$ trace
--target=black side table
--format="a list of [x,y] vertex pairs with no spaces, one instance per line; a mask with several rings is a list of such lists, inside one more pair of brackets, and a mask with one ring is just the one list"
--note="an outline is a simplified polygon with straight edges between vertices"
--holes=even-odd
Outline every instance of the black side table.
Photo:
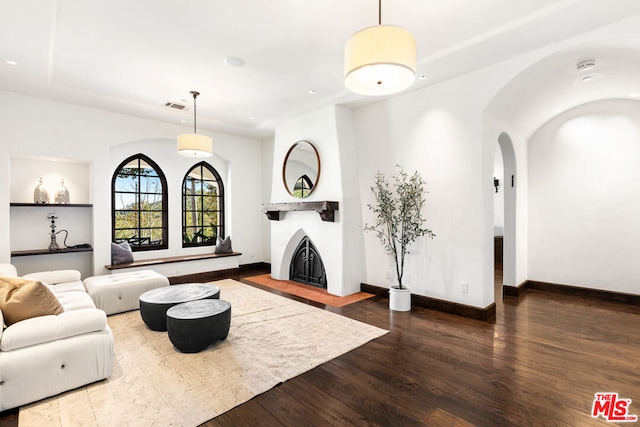
[[178,350],[184,353],[194,353],[202,351],[217,341],[227,339],[231,318],[231,304],[226,300],[206,299],[175,305],[166,312],[168,335],[171,342]]
[[218,286],[201,283],[190,283],[158,288],[145,292],[139,297],[141,317],[145,323],[151,330],[158,331],[167,331],[167,325],[166,314],[167,310],[175,305],[191,301],[206,299],[219,299],[220,293],[220,289]]

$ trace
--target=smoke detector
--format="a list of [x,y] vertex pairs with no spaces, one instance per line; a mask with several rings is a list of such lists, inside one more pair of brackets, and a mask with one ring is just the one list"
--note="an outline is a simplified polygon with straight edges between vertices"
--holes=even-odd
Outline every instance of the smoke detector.
[[586,71],[592,69],[596,64],[595,60],[586,60],[577,64],[576,69],[579,72]]

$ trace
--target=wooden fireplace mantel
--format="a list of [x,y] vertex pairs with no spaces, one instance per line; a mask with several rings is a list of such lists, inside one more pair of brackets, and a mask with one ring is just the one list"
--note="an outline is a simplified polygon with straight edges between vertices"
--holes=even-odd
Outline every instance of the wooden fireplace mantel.
[[322,221],[334,222],[335,211],[339,210],[339,202],[333,201],[313,201],[311,202],[288,202],[268,204],[262,204],[261,211],[266,214],[268,219],[278,221],[280,220],[280,212],[289,211],[315,211],[319,214]]

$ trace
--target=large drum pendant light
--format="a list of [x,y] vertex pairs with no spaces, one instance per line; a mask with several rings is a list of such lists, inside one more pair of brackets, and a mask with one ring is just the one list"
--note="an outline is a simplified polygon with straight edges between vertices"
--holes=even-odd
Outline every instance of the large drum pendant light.
[[191,91],[194,101],[194,130],[193,134],[180,134],[177,138],[177,150],[180,155],[191,157],[207,157],[212,155],[213,142],[211,138],[203,135],[196,134],[196,99],[199,94],[197,91]]
[[344,78],[346,87],[355,93],[374,96],[385,95],[399,92],[409,87],[415,81],[416,71],[416,40],[410,32],[400,27],[387,25],[381,25],[381,0],[379,0],[379,14],[378,25],[366,28],[354,34],[345,45]]

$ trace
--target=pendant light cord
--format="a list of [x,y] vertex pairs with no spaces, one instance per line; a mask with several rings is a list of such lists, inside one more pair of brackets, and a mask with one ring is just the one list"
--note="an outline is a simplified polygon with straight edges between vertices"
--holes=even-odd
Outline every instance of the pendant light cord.
[[197,91],[193,91],[190,93],[192,93],[194,101],[194,134],[196,134],[196,99],[199,94]]
[[378,21],[378,25],[381,25],[381,1],[383,0],[379,0],[379,12]]

